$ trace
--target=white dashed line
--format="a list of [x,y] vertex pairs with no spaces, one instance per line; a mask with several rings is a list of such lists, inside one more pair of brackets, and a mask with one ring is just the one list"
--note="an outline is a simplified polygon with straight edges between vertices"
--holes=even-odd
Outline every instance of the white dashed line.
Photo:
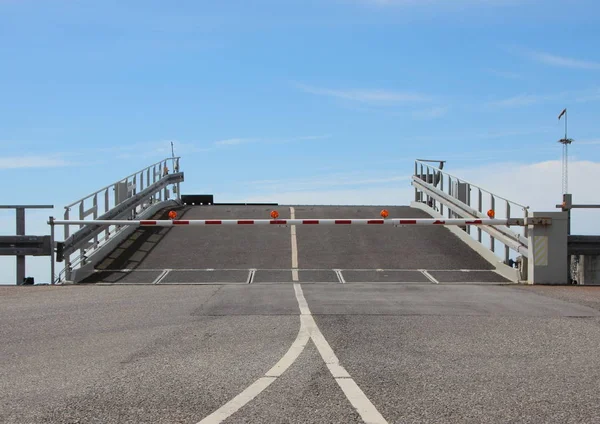
[[338,279],[341,284],[345,284],[346,282],[342,274],[342,270],[336,269],[332,270],[334,271]]
[[171,270],[170,269],[166,269],[162,271],[162,273],[151,283],[154,284],[158,284],[165,279],[168,274]]
[[[298,270],[298,252],[297,245],[296,226],[291,224],[291,245],[292,253],[291,251],[292,257],[292,281],[299,281]],[[290,218],[295,220],[295,209],[292,207],[290,207]]]
[[249,272],[248,277],[246,283],[248,284],[252,284],[256,271],[256,269],[250,269]]
[[439,281],[434,277],[430,274],[429,274],[427,270],[420,270],[421,273],[430,281],[435,284],[439,284]]
[[299,307],[301,315],[311,315],[311,313],[305,298],[300,284],[296,283],[294,285],[294,289],[296,297]]

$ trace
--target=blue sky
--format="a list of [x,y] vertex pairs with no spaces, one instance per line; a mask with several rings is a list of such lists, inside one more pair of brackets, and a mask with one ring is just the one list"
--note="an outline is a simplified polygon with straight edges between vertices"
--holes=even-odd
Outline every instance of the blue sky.
[[[600,29],[600,3],[590,0],[555,1],[513,0],[330,0],[180,1],[175,4],[159,1],[58,1],[0,0],[0,175],[6,183],[2,203],[53,203],[59,207],[170,154],[172,140],[187,177],[183,192],[215,193],[218,202],[251,199],[287,200],[310,201],[338,189],[341,197],[382,188],[409,187],[406,178],[416,157],[447,158],[449,169],[483,168],[499,161],[519,166],[559,159],[561,151],[555,140],[562,138],[563,124],[556,119],[562,109],[568,107],[573,160],[600,161]],[[395,198],[391,203],[408,203],[411,199]]]

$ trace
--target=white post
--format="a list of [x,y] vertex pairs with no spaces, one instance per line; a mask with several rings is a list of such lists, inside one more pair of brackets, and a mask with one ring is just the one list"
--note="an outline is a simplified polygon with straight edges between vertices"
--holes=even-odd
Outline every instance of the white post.
[[54,219],[52,216],[49,218],[50,226],[51,250],[50,259],[51,271],[51,275],[50,284],[54,286],[55,278],[55,232]]

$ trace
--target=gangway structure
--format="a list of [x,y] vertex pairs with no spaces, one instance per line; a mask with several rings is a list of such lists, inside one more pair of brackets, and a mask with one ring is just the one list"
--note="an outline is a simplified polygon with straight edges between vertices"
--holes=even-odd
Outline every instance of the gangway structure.
[[[73,210],[77,210],[77,219],[82,221],[89,217],[93,220],[114,220],[150,217],[166,207],[175,205],[180,196],[180,185],[183,180],[183,174],[179,168],[180,156],[164,159],[98,190],[70,204],[65,206],[64,220],[71,219]],[[58,275],[56,280],[53,270],[51,281],[78,281],[84,278],[102,258],[103,254],[114,247],[131,233],[131,227],[114,224],[93,227],[80,224],[78,230],[71,235],[71,226],[64,225],[64,241],[57,243],[57,262],[64,262],[64,268]],[[51,236],[54,240],[56,233],[54,229],[53,218],[51,218]],[[175,198],[171,200],[171,194],[175,194]]]
[[[246,237],[247,233],[235,235],[233,227],[257,227],[254,231],[270,233],[260,227],[312,227],[311,231],[321,231],[321,237],[333,238],[338,230],[329,230],[328,226],[340,227],[363,228],[357,235],[359,242],[365,237],[382,237],[390,242],[391,249],[413,235],[419,237],[426,248],[418,262],[419,268],[426,271],[436,266],[428,264],[429,252],[442,248],[449,250],[465,249],[462,253],[487,263],[483,268],[493,270],[499,282],[539,284],[565,284],[571,280],[568,264],[568,214],[564,212],[537,212],[449,173],[443,169],[445,161],[416,160],[411,181],[416,195],[409,207],[391,210],[356,209],[351,216],[324,216],[325,213],[337,213],[335,208],[323,209],[319,216],[293,217],[294,205],[290,205],[290,217],[280,217],[278,212],[266,207],[259,216],[247,216],[258,212],[249,206],[238,206],[232,217],[232,206],[212,204],[199,206],[186,204],[182,199],[179,187],[185,176],[179,170],[179,157],[165,159],[95,192],[67,206],[64,219],[49,218],[54,238],[56,227],[64,227],[64,241],[57,243],[58,260],[64,260],[66,266],[53,281],[75,283],[97,279],[99,270],[106,274],[106,258],[137,253],[127,248],[135,243],[130,237],[138,238],[145,230],[147,238],[151,227],[204,227],[182,235],[180,251],[197,243],[189,237],[203,238],[202,231],[214,233],[216,226],[230,228],[217,246],[225,256],[236,236]],[[386,267],[396,270],[407,269],[402,257],[386,259]],[[407,237],[406,227],[443,226],[442,232],[434,233],[413,229]],[[445,247],[440,244],[450,232],[454,235],[453,244]],[[161,272],[171,272],[175,267],[166,262]],[[381,268],[379,260],[365,268],[376,270]],[[256,265],[249,263],[246,271],[256,274]],[[75,220],[70,213],[73,208],[79,211]],[[318,268],[318,260],[306,269]],[[340,278],[339,268],[330,268]],[[173,209],[181,214],[168,217]],[[79,228],[72,235],[69,229],[74,226]],[[115,262],[128,263],[126,257]],[[196,251],[195,255],[204,255],[205,251]],[[196,265],[185,269],[198,269]],[[114,190],[114,202],[110,194]],[[204,249],[216,249],[205,245]],[[378,217],[380,211],[387,213]],[[357,240],[349,239],[348,244]]]

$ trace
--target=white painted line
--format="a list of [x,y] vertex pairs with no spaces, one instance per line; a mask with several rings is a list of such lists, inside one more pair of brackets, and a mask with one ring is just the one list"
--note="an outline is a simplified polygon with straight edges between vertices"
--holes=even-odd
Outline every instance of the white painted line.
[[430,281],[435,284],[439,284],[439,281],[436,279],[430,274],[429,274],[427,270],[420,270],[423,275]]
[[246,283],[248,284],[252,284],[253,280],[256,270],[257,269],[250,269],[249,272],[248,277]]
[[[225,281],[219,282],[180,282],[175,281],[171,282],[164,283],[162,282],[158,285],[199,285],[203,286],[212,285],[246,285],[246,282],[229,282]],[[150,285],[153,283],[108,283],[111,285]],[[97,285],[102,283],[96,283]]]
[[306,326],[306,316],[300,316],[301,326],[297,338],[289,349],[276,365],[275,365],[264,375],[268,377],[279,377],[292,365],[302,352],[310,339],[310,334]]
[[342,274],[342,270],[339,269],[335,269],[334,272],[335,272],[338,279],[341,284],[345,284],[346,282]]
[[425,281],[382,281],[378,282],[368,281],[354,281],[345,284],[367,284],[372,285],[376,284],[387,285],[431,285],[432,281],[423,282]]
[[283,357],[262,377],[257,380],[238,395],[214,412],[196,424],[216,424],[221,423],[251,401],[263,391],[289,368],[295,361],[302,352],[310,339],[310,335],[305,323],[305,319],[301,315],[301,323],[299,332],[296,339]]
[[300,318],[300,329],[296,339],[283,357],[264,375],[227,403],[196,424],[220,424],[260,394],[291,366],[303,351],[311,338],[334,378],[348,399],[360,415],[365,423],[380,424],[387,424],[387,422],[343,367],[320,331],[310,312],[300,284],[294,282],[294,289],[301,313]]
[[305,315],[302,317],[313,341],[330,372],[343,391],[347,398],[357,411],[365,423],[380,424],[387,424],[386,420],[378,411],[375,407],[345,369],[339,362],[339,360],[319,329],[309,309],[300,284],[295,283],[294,287],[297,299],[301,310]]
[[162,281],[164,280],[164,279],[168,274],[171,270],[170,269],[166,269],[151,283],[154,284],[158,284]]
[[[297,243],[296,226],[291,224],[291,244],[292,266],[292,281],[299,281],[298,270],[298,254]],[[290,218],[295,220],[295,209],[292,207],[290,207]]]
[[336,381],[341,388],[348,399],[355,408],[365,422],[371,424],[388,423],[385,419],[377,410],[353,379],[349,378],[336,378]]
[[[226,271],[248,271],[248,268],[221,268],[217,269],[211,268],[202,269],[198,268],[177,268],[170,271],[191,272],[203,272]],[[354,269],[348,268],[341,271],[360,272],[371,272],[375,271],[380,272],[386,271],[405,272],[421,272],[423,269],[368,269],[358,268]],[[93,272],[161,272],[165,269],[97,269]],[[498,273],[497,270],[489,269],[435,269],[435,272],[494,272]],[[333,269],[325,268],[298,268],[298,270],[307,271],[330,271]],[[267,271],[289,271],[293,268],[268,268]]]
[[302,315],[311,315],[311,313],[305,298],[302,290],[300,284],[296,283],[294,283],[294,289],[299,306],[301,314]]
[[198,424],[217,424],[222,422],[252,400],[268,387],[272,383],[276,380],[276,377],[261,377],[251,385],[238,395],[213,413],[197,423]]

